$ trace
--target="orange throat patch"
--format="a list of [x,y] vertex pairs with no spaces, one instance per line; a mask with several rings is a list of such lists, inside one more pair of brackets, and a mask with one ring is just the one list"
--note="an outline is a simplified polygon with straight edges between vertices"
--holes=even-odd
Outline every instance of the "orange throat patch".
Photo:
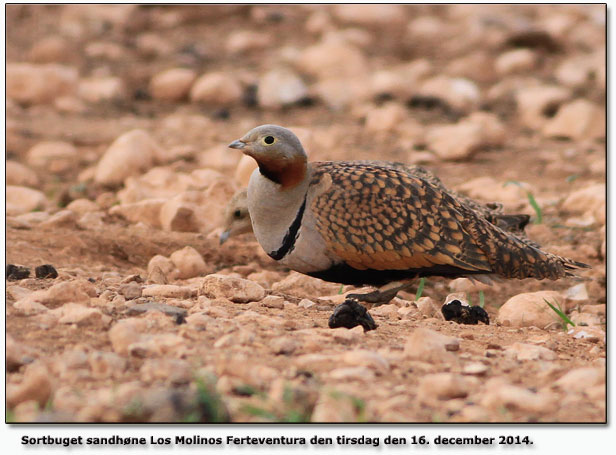
[[306,175],[307,169],[307,162],[305,158],[298,158],[291,161],[285,161],[278,159],[268,159],[268,157],[254,157],[257,162],[261,174],[272,181],[281,185],[281,189],[289,189],[294,187],[303,181]]

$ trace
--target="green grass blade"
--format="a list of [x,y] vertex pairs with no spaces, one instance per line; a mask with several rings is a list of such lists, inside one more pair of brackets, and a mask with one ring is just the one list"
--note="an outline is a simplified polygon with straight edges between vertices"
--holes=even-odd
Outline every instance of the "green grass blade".
[[480,308],[484,308],[485,300],[484,292],[482,290],[480,291],[479,292],[479,304]]
[[562,319],[565,330],[567,325],[570,325],[574,327],[576,326],[576,324],[570,320],[566,314],[559,308],[558,308],[552,304],[547,300],[545,298],[543,299],[552,310]]
[[426,279],[425,277],[422,277],[420,280],[418,288],[416,293],[415,300],[416,301],[420,298],[423,292],[424,287]]
[[531,192],[527,192],[527,196],[530,204],[533,208],[535,210],[536,216],[535,221],[534,219],[534,224],[541,224],[543,220],[542,214],[542,210],[538,203],[536,201],[532,193]]

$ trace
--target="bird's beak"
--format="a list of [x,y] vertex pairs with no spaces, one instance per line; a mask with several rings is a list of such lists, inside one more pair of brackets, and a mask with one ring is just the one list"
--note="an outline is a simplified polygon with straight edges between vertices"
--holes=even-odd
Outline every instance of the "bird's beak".
[[229,148],[237,149],[241,150],[242,149],[246,146],[246,143],[241,140],[236,140],[228,145]]
[[229,230],[222,232],[220,236],[220,245],[224,244],[228,239],[230,235],[230,230]]

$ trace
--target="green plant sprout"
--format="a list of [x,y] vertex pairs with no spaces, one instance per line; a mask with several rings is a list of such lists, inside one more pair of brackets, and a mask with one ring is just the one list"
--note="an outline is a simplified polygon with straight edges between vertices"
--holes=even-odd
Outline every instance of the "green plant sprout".
[[545,298],[543,299],[552,310],[559,316],[562,321],[563,325],[563,330],[567,330],[567,325],[570,325],[574,327],[576,326],[576,324],[570,320],[568,316],[564,313],[560,307],[560,305],[556,301],[556,306],[552,304],[547,300]]
[[420,280],[416,294],[415,299],[416,302],[421,296],[422,295],[426,279],[425,277],[422,277]]
[[[543,221],[542,209],[541,208],[535,199],[533,193],[527,190],[526,192],[529,203],[534,210],[536,215],[535,217],[534,224],[541,224]],[[510,184],[513,184],[521,188],[523,188],[520,182],[511,180],[504,183],[503,186],[505,187]]]

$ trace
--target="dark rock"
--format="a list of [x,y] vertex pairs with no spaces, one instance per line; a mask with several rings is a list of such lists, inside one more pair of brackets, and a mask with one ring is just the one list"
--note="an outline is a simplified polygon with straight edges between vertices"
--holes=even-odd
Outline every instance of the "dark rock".
[[35,268],[35,274],[36,278],[50,278],[54,279],[58,277],[58,273],[57,271],[52,265],[48,264],[44,264]]
[[463,303],[459,300],[452,300],[442,306],[441,310],[445,320],[456,322],[460,324],[469,324],[476,325],[480,321],[488,325],[489,325],[489,317],[486,311],[482,308],[478,306],[472,306]]
[[344,327],[349,329],[360,325],[364,328],[364,331],[375,330],[378,326],[365,308],[356,301],[352,299],[348,299],[336,307],[328,322],[329,328],[335,328]]
[[507,38],[504,46],[511,47],[517,47],[537,49],[542,49],[548,52],[557,52],[561,50],[561,45],[547,32],[540,30],[525,30],[514,34]]
[[27,278],[30,276],[30,269],[24,266],[17,266],[13,264],[8,264],[6,267],[6,278],[9,280],[19,280]]

